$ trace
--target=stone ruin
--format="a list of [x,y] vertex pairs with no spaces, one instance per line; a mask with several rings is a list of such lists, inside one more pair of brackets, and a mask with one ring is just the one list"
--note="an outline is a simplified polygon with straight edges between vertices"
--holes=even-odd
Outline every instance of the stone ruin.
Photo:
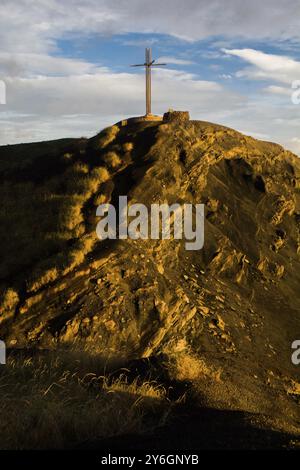
[[179,111],[169,110],[168,112],[164,113],[163,117],[163,121],[166,122],[179,122],[177,123],[185,122],[190,120],[190,116],[188,111]]

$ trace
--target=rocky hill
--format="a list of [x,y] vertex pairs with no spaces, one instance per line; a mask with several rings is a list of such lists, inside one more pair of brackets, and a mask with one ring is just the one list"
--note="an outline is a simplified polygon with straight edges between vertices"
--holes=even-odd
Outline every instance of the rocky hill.
[[[164,379],[166,360],[176,365],[176,381],[193,384],[199,401],[215,408],[238,410],[262,417],[268,427],[295,434],[299,432],[300,369],[291,362],[291,343],[300,337],[299,255],[300,239],[299,159],[278,145],[253,139],[228,128],[206,122],[169,119],[161,122],[123,122],[106,129],[91,139],[78,139],[0,148],[1,210],[0,214],[1,246],[0,284],[1,290],[0,335],[11,349],[37,348],[52,350],[62,346],[83,349],[133,366],[136,374],[143,374],[148,367]],[[205,241],[203,250],[187,252],[183,240],[115,240],[99,241],[96,235],[96,207],[105,201],[116,205],[119,195],[127,195],[130,202],[150,203],[205,203]]]

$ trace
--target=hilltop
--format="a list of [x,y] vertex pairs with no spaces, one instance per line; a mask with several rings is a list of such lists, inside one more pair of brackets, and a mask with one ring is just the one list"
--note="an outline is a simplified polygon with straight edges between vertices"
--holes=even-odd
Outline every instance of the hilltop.
[[[67,139],[60,141],[0,147],[1,210],[0,335],[12,350],[55,350],[62,348],[81,350],[128,367],[130,377],[151,377],[167,388],[171,385],[176,399],[186,393],[193,398],[193,405],[247,413],[252,424],[275,432],[281,432],[295,436],[299,434],[299,370],[291,361],[291,343],[299,337],[300,326],[299,269],[300,232],[299,159],[279,145],[256,140],[227,127],[200,121],[170,119],[166,121],[122,122],[107,128],[91,139]],[[185,251],[184,240],[111,240],[100,242],[96,236],[96,207],[103,202],[116,203],[118,196],[126,194],[131,202],[148,204],[162,202],[205,203],[205,245],[201,251]],[[195,411],[192,423],[195,432],[195,421],[201,421],[201,412]],[[221,447],[223,427],[213,445]],[[239,437],[237,432],[226,446],[231,447]],[[259,433],[255,438],[254,448],[262,438]]]

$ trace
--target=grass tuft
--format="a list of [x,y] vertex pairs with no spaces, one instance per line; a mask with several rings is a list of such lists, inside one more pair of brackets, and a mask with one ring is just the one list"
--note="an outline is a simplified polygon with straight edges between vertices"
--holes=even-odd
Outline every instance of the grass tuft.
[[1,449],[45,449],[74,448],[86,442],[92,442],[108,437],[132,433],[143,434],[151,431],[163,422],[169,411],[169,406],[164,389],[153,382],[135,380],[130,384],[124,376],[110,380],[108,375],[97,375],[103,364],[95,358],[88,360],[66,352],[54,352],[49,355],[26,358],[9,358],[7,366],[0,370],[0,408],[1,418],[0,425]]

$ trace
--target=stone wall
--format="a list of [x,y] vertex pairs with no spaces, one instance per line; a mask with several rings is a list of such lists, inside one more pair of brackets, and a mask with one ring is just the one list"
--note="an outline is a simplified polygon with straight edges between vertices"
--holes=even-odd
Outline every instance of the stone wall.
[[190,116],[188,111],[175,111],[171,110],[163,114],[163,121],[168,122],[174,121],[177,122],[183,122],[188,121],[190,120]]

